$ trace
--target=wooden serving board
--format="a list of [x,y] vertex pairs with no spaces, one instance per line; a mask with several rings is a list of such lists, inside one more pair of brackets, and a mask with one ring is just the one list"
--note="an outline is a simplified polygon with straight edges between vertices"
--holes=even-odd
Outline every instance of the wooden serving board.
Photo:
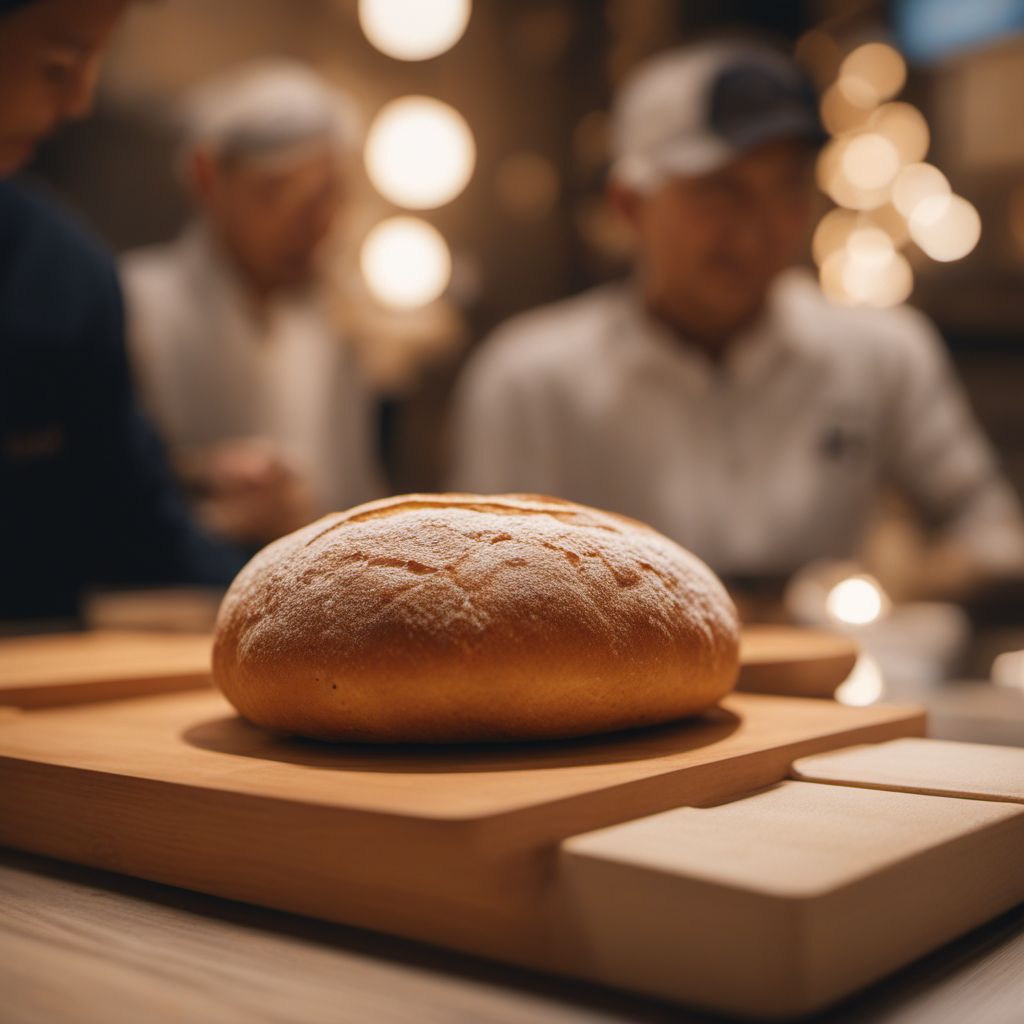
[[569,742],[457,748],[336,746],[274,737],[240,721],[217,693],[196,691],[28,713],[0,720],[0,842],[23,849],[244,901],[376,929],[515,963],[602,981],[609,977],[577,915],[568,908],[558,865],[558,846],[565,838],[673,808],[719,801],[781,781],[795,758],[845,746],[924,734],[924,716],[918,709],[881,706],[850,708],[819,700],[737,694],[701,718],[656,729]]
[[744,628],[741,638],[741,670],[736,689],[751,692],[795,696],[831,698],[838,687],[853,670],[858,654],[858,645],[850,638],[820,630],[784,626],[752,625]]
[[104,630],[87,632],[0,638],[0,707],[43,708],[211,686],[210,668],[211,638],[209,634],[178,634]]

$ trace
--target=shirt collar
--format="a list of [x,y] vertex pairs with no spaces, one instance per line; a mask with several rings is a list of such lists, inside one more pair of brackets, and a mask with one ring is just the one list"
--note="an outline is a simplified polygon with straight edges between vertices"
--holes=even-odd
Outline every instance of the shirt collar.
[[759,380],[782,358],[802,345],[802,334],[789,323],[782,297],[793,281],[788,271],[773,284],[764,310],[756,322],[734,339],[721,362],[712,361],[699,346],[690,343],[645,308],[639,286],[635,279],[629,279],[621,285],[618,316],[613,331],[617,347],[656,373],[671,373],[695,391],[703,392],[722,380],[741,385]]

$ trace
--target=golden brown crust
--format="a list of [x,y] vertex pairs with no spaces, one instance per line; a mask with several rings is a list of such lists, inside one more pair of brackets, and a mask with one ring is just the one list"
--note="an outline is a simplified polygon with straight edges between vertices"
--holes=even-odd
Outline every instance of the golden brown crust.
[[719,581],[703,563],[649,527],[621,516],[538,495],[414,494],[377,501],[326,517],[266,547],[242,570],[223,601],[218,620],[213,662],[215,682],[243,716],[263,727],[320,739],[369,742],[506,740],[566,737],[662,722],[694,713],[714,704],[732,688],[738,669],[738,626],[735,610]]

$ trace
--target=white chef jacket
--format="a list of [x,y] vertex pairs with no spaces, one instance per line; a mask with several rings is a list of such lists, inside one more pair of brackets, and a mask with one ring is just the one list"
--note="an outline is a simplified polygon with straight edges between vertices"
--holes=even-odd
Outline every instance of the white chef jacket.
[[312,486],[318,513],[347,507],[383,493],[375,456],[373,405],[350,348],[331,326],[321,297],[313,290],[273,302],[262,320],[247,303],[239,280],[207,231],[197,224],[172,244],[128,253],[122,264],[133,363],[146,409],[171,448],[203,447],[232,439],[263,438],[274,442]]
[[1024,560],[1024,527],[1017,498],[998,470],[991,448],[976,424],[937,334],[925,316],[907,307],[883,311],[844,308],[828,303],[807,271],[794,270],[779,277],[758,325],[734,342],[718,365],[646,313],[633,282],[608,285],[513,319],[484,342],[462,378],[456,402],[453,487],[480,492],[529,491],[556,495],[627,514],[650,524],[689,548],[726,576],[787,574],[814,559],[855,557],[881,491],[895,483],[931,523],[959,536],[985,568],[1018,568]]

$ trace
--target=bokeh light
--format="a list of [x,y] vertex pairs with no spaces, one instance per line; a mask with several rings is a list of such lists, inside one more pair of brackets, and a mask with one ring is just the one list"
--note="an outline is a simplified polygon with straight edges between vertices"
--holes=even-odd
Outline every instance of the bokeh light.
[[[888,308],[906,301],[913,289],[913,273],[908,261],[893,249],[890,240],[888,251],[881,247],[868,249],[859,254],[848,246],[846,261],[842,268],[842,284],[852,301],[878,308]],[[863,231],[872,232],[879,230],[870,228]],[[850,245],[856,241],[852,237]]]
[[856,299],[850,294],[845,281],[847,267],[850,257],[845,247],[833,252],[822,261],[819,272],[819,282],[822,292],[828,300],[836,304],[848,306],[856,304]]
[[400,60],[417,61],[434,57],[450,49],[464,34],[471,12],[471,0],[359,0],[358,9],[359,24],[370,43],[384,54]]
[[465,187],[474,171],[476,152],[473,135],[462,116],[447,104],[427,96],[408,96],[394,100],[383,107],[372,124],[366,140],[365,163],[369,179],[383,196],[398,205],[415,209],[433,208],[453,200]]
[[844,149],[840,158],[841,168],[847,179],[855,188],[870,191],[884,188],[894,179],[900,168],[900,159],[896,148],[890,140],[878,133],[868,132],[850,139]]
[[839,88],[837,83],[833,83],[823,93],[820,104],[821,119],[827,130],[834,136],[855,130],[865,125],[869,119],[872,109],[851,103]]
[[380,303],[394,308],[409,309],[428,304],[441,296],[449,284],[452,268],[451,255],[443,237],[434,227],[419,219],[410,217],[395,217],[377,224],[364,239],[360,253],[360,267],[368,290]]
[[1001,653],[994,659],[990,673],[992,681],[997,685],[1017,689],[1024,690],[1024,649]]
[[971,252],[978,243],[981,232],[980,216],[972,204],[962,197],[955,195],[933,195],[917,204],[909,221],[910,234],[915,243],[931,258],[940,262],[949,262],[962,258]]
[[860,219],[856,212],[836,207],[825,214],[816,226],[812,240],[812,253],[815,263],[821,266],[830,255],[844,248],[851,233],[857,228]]
[[925,200],[937,196],[949,195],[951,191],[949,183],[945,176],[938,168],[926,163],[913,163],[902,168],[893,183],[892,194],[893,205],[903,216],[909,219],[918,205]]
[[905,61],[899,52],[887,44],[879,42],[871,42],[858,47],[843,60],[840,66],[837,86],[847,100],[856,106],[871,107],[896,95],[905,85],[907,71]]
[[857,575],[846,578],[838,583],[830,590],[826,600],[826,609],[829,615],[838,622],[851,625],[866,625],[879,619],[887,609],[887,600],[879,584],[872,577],[865,575]]
[[[819,187],[839,206],[857,210],[871,210],[888,202],[889,192],[888,187],[865,188],[854,184],[847,172],[847,151],[857,136],[845,136],[829,142],[819,154],[816,170]],[[861,170],[861,162],[867,155],[862,148],[852,161],[855,174]],[[868,166],[864,169],[869,178],[875,172]],[[886,150],[891,165],[892,151]]]
[[884,679],[878,662],[868,655],[861,654],[858,659],[851,674],[835,691],[834,698],[837,702],[849,706],[866,706],[876,703],[885,695]]
[[885,104],[874,111],[867,123],[870,131],[885,137],[896,150],[900,163],[907,164],[921,161],[927,153],[930,142],[930,134],[926,120],[919,110],[911,104],[901,102]]
[[881,206],[861,214],[861,218],[864,223],[879,227],[888,234],[896,248],[900,248],[909,241],[909,232],[907,222],[903,215],[893,206],[890,201]]
[[857,228],[848,236],[846,247],[852,258],[856,261],[869,266],[883,266],[891,260],[894,254],[894,246],[891,238],[885,231],[876,226],[865,225]]

